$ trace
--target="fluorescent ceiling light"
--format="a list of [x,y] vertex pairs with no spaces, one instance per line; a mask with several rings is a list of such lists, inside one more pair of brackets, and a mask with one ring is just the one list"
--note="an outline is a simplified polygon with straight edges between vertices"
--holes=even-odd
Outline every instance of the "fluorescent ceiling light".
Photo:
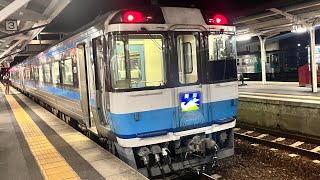
[[296,33],[303,33],[307,32],[307,29],[302,26],[303,25],[298,24],[294,24],[292,27],[292,28],[291,32]]
[[251,39],[252,35],[253,34],[246,34],[242,35],[237,35],[236,37],[236,41],[246,41]]

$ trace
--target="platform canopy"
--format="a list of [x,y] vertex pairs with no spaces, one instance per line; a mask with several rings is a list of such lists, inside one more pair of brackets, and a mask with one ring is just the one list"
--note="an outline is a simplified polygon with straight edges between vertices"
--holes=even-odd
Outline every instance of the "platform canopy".
[[312,91],[317,93],[317,70],[315,54],[315,27],[320,25],[320,0],[313,0],[295,1],[291,0],[281,5],[272,5],[266,9],[262,11],[247,15],[239,17],[234,18],[233,21],[237,29],[237,39],[247,39],[254,36],[258,36],[260,41],[261,53],[262,84],[266,84],[266,77],[265,66],[266,56],[265,43],[268,38],[277,35],[282,32],[288,32],[286,31],[297,32],[304,32],[308,31],[310,36],[310,48],[312,83]]
[[10,61],[30,43],[46,26],[48,24],[72,1],[70,0],[0,0],[0,67],[4,65],[7,66]]
[[302,25],[309,26],[315,23],[314,25],[319,25],[320,21],[316,21],[320,16],[320,0],[307,1],[309,2],[304,1],[299,3],[295,3],[283,6],[277,7],[273,7],[266,9],[261,12],[248,15],[242,17],[238,17],[233,19],[234,23],[237,28],[237,35],[243,35],[247,34],[258,35],[264,35],[266,36],[275,35],[281,32],[290,31],[292,30],[293,26],[298,25]]

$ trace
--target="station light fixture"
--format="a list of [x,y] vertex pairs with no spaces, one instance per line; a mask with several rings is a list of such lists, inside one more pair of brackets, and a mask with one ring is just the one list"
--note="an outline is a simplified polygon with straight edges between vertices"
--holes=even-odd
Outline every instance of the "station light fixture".
[[247,41],[251,39],[252,35],[253,34],[245,34],[241,35],[237,35],[236,37],[236,41]]
[[291,32],[296,33],[303,33],[307,32],[307,29],[302,26],[301,24],[293,24],[291,31]]

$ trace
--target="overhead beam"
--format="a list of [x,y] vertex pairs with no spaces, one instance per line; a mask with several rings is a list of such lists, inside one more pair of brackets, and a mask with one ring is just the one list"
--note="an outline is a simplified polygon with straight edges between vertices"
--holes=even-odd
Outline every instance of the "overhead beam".
[[[285,26],[292,25],[292,22],[286,18],[285,17],[283,18],[277,19],[264,22],[261,22],[248,25],[240,26],[235,26],[237,27],[237,31],[241,31],[243,29],[259,29],[270,28],[274,27],[277,28],[284,25]],[[319,11],[315,11],[304,13],[298,14],[298,16],[304,19],[304,18],[311,17],[315,18],[320,17],[320,9]]]
[[[282,11],[290,13],[291,12],[307,8],[315,7],[316,6],[320,6],[320,4],[319,0],[314,0],[314,1],[303,3],[299,3],[301,4],[291,6],[284,8],[281,9]],[[258,15],[251,16],[242,18],[237,18],[234,20],[234,24],[239,24],[244,23],[250,21],[251,21],[268,17],[270,17],[276,15],[272,12],[265,12],[267,13],[262,13]]]
[[[18,10],[9,16],[9,18],[13,19],[24,20],[23,18],[27,18],[29,16],[33,18],[33,17],[37,17],[39,21],[40,20],[44,20],[48,18],[40,13],[33,11],[29,9],[24,9],[27,7],[27,3],[25,4]],[[0,0],[0,6],[6,7],[10,5],[10,3],[4,0]]]
[[299,15],[294,15],[283,11],[276,8],[270,8],[272,9],[268,9],[271,11],[284,16],[287,17],[285,18],[293,22],[294,23],[298,23],[303,25],[307,27],[309,24],[306,23],[303,18]]
[[[40,22],[35,24],[34,26],[39,26],[50,23],[71,1],[72,0],[65,0],[61,2],[60,0],[52,0],[48,7],[47,8],[44,12],[43,15],[48,16],[48,19],[45,21],[40,21]],[[21,48],[23,48],[28,45],[28,43],[38,35],[45,27],[42,28],[39,28],[35,30],[28,33],[29,38],[30,39],[25,42],[24,43]]]
[[29,2],[31,0],[15,0],[3,9],[0,12],[0,22],[1,22],[7,18],[12,14],[25,5],[25,4]]

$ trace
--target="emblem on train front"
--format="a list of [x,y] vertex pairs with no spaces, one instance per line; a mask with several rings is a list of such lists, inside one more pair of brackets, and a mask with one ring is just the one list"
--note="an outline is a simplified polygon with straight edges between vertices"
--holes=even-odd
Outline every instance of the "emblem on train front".
[[200,93],[198,92],[192,92],[190,93],[182,93],[180,96],[181,108],[182,112],[192,111],[197,110],[199,110],[200,106]]

